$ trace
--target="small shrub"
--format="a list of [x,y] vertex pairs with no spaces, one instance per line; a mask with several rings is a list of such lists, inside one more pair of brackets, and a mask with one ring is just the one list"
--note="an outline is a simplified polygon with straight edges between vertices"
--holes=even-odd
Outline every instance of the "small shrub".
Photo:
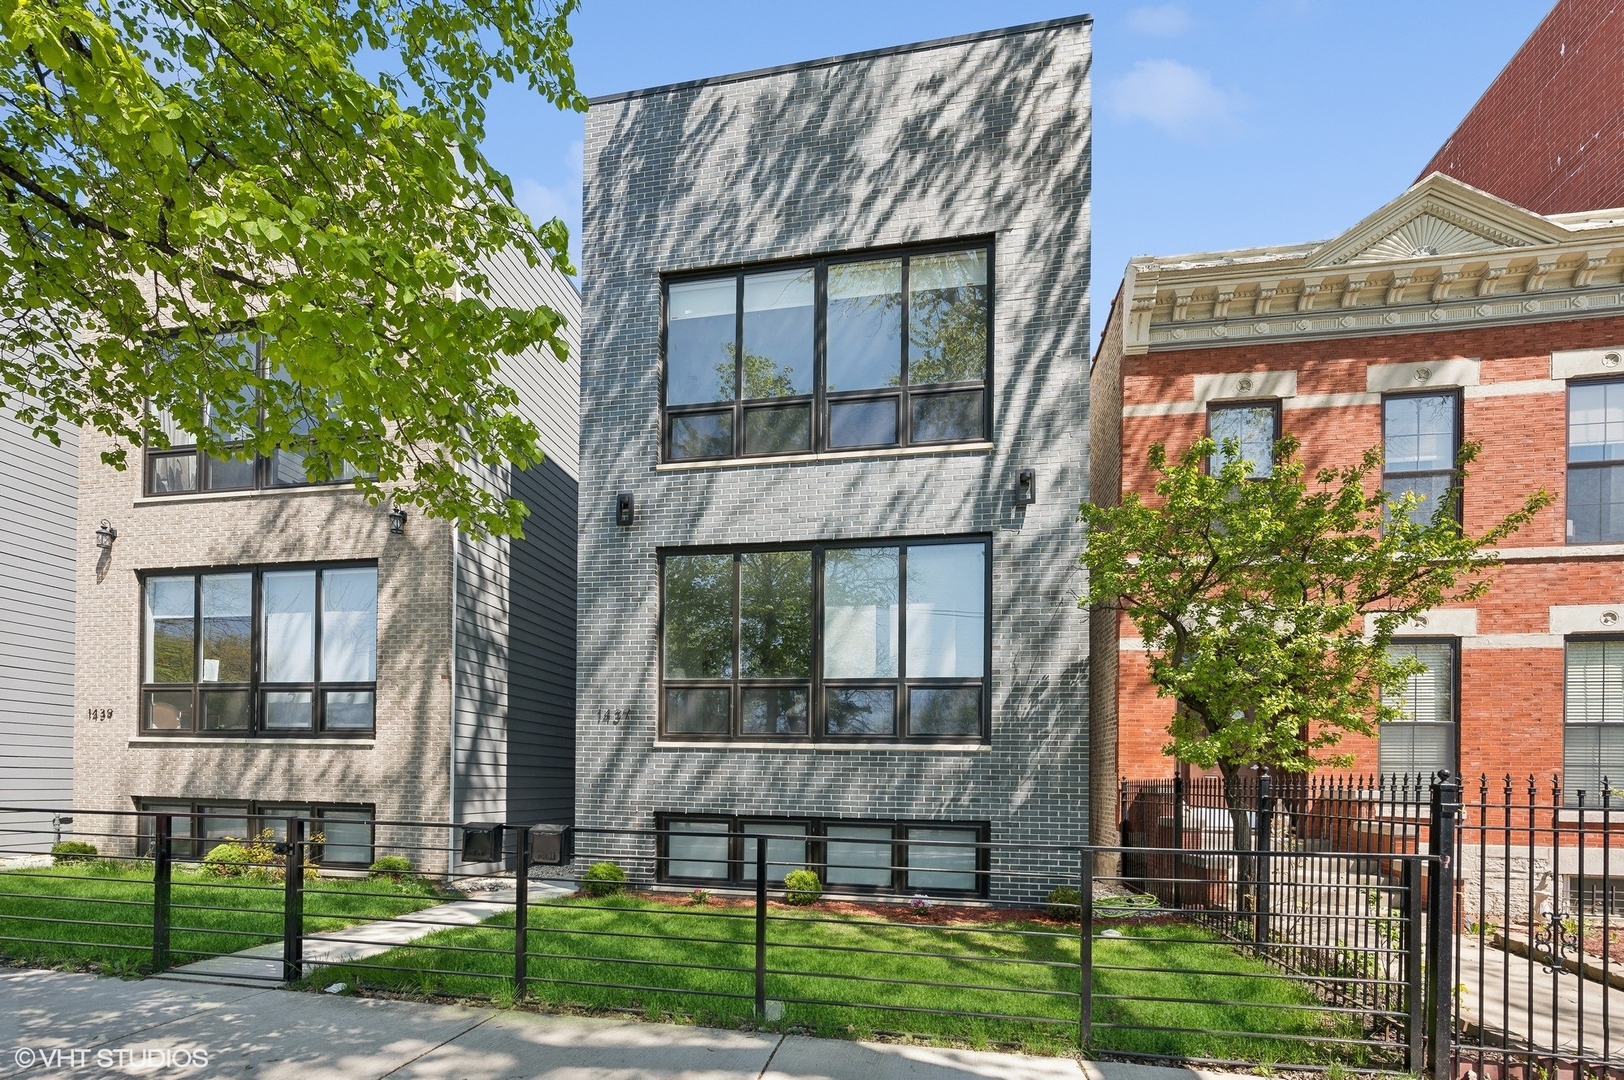
[[809,905],[820,899],[823,891],[821,881],[816,873],[807,869],[796,869],[786,874],[784,880],[787,902],[794,905]]
[[89,861],[98,854],[98,849],[92,844],[83,841],[70,840],[54,843],[50,850],[53,857],[53,864],[60,866]]
[[252,869],[249,851],[243,844],[232,839],[217,845],[203,858],[202,869],[207,875],[220,878],[245,876]]
[[369,877],[375,879],[387,879],[397,883],[403,882],[414,870],[413,864],[408,858],[398,855],[384,855],[376,859],[369,868]]
[[697,906],[702,906],[708,903],[710,893],[703,889],[694,889],[689,896],[690,903]]
[[1075,922],[1081,918],[1081,898],[1078,889],[1065,886],[1060,886],[1050,891],[1046,898],[1046,911],[1049,917],[1058,921]]
[[625,891],[626,876],[623,870],[615,862],[605,861],[591,865],[583,876],[582,888],[587,895],[593,897],[604,897],[619,894]]

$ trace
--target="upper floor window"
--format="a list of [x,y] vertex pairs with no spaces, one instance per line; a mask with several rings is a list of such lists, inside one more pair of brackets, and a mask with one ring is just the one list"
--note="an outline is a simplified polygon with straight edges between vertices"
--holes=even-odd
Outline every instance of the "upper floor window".
[[669,461],[946,443],[987,438],[990,427],[989,371],[990,247],[982,246],[866,258],[825,259],[793,267],[670,280],[666,285],[664,455]]
[[710,553],[671,552],[663,557],[662,733],[679,738],[981,740],[987,727],[989,629],[987,611],[989,543],[985,540],[819,546]]
[[1606,787],[1624,787],[1624,639],[1617,638],[1571,639],[1566,644],[1563,767],[1563,786],[1569,803],[1576,802],[1578,791],[1586,791],[1589,805],[1599,805],[1601,793]]
[[275,568],[148,576],[144,581],[142,711],[142,731],[154,734],[213,734],[239,736],[364,735],[374,731],[377,637],[377,570],[375,565]]
[[1380,774],[1398,776],[1430,776],[1441,770],[1455,771],[1456,747],[1456,643],[1452,641],[1396,642],[1389,646],[1389,654],[1393,659],[1406,658],[1419,661],[1423,669],[1410,675],[1402,687],[1383,693],[1383,703],[1399,710],[1400,719],[1380,725],[1378,748]]
[[1624,542],[1624,380],[1570,382],[1568,393],[1567,541],[1573,543]]
[[1234,453],[1240,461],[1251,464],[1247,475],[1254,480],[1272,475],[1274,444],[1280,437],[1280,410],[1278,401],[1216,404],[1208,407],[1208,434],[1216,445],[1208,463],[1209,472],[1216,476]]
[[[148,423],[165,435],[170,448],[146,450],[145,493],[149,495],[281,487],[352,480],[359,471],[340,461],[330,478],[317,469],[314,479],[308,454],[295,449],[278,448],[266,457],[217,458],[199,450],[195,426],[182,422],[168,412],[156,411]],[[198,423],[235,447],[245,444],[260,416],[251,393],[226,407],[206,405]],[[266,360],[264,341],[256,338],[230,339],[243,352],[245,365],[261,376],[285,382],[288,377],[284,369]],[[292,433],[295,438],[308,434],[315,418],[304,418],[294,425]]]
[[[1446,505],[1457,478],[1456,464],[1460,448],[1460,395],[1456,392],[1393,395],[1383,398],[1383,489],[1392,501],[1411,493],[1420,497],[1408,513],[1411,521],[1425,525]],[[1453,506],[1458,520],[1459,510],[1458,499]]]

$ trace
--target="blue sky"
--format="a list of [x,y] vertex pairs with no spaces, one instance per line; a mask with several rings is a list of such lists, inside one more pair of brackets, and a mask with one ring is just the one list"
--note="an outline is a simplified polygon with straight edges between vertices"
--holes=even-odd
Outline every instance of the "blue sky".
[[[1314,240],[1335,235],[1405,189],[1552,5],[1548,0],[1180,0],[1170,2],[1010,0],[995,5],[965,0],[830,0],[793,4],[729,0],[586,0],[573,25],[578,83],[589,96],[1088,12],[1095,16],[1094,295],[1095,336],[1129,257]],[[501,87],[493,95],[487,151],[514,180],[519,203],[534,216],[562,216],[575,235],[580,221],[581,117],[558,112],[524,91]]]

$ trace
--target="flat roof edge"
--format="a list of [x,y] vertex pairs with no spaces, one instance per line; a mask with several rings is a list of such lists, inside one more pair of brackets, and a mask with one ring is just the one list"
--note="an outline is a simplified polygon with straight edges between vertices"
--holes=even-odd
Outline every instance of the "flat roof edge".
[[950,46],[1078,25],[1092,25],[1093,19],[1091,13],[1034,22],[998,29],[982,31],[774,66],[592,97],[588,98],[588,105],[593,106],[690,89],[721,85],[802,70],[809,70],[856,61]]

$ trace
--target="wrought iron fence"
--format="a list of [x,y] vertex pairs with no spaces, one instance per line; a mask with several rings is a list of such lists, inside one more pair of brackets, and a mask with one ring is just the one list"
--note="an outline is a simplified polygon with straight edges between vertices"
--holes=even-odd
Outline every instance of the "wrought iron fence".
[[[998,1046],[1240,1066],[1264,1062],[1313,1068],[1349,1063],[1375,1071],[1418,1071],[1425,1062],[1427,1023],[1420,899],[1435,859],[1414,852],[1390,854],[1391,879],[1357,886],[1376,898],[1359,910],[1325,907],[1323,884],[1342,871],[1322,866],[1332,855],[1202,849],[1202,854],[1257,869],[1236,888],[1198,891],[1194,875],[1167,880],[1100,871],[1101,865],[1137,858],[1172,868],[1186,853],[983,841],[974,844],[973,873],[1013,876],[1000,890],[1048,900],[1008,904],[949,887],[901,895],[878,883],[908,880],[898,859],[944,867],[963,854],[964,842],[909,839],[906,845],[852,835],[819,851],[815,865],[824,877],[877,883],[833,889],[795,874],[808,849],[805,833],[751,834],[741,848],[682,848],[683,874],[704,878],[707,859],[733,887],[673,885],[673,830],[544,830],[475,823],[375,822],[372,869],[320,867],[320,819],[285,817],[257,843],[227,849],[196,839],[183,814],[75,814],[76,838],[103,841],[98,854],[27,860],[0,869],[0,952],[34,963],[94,963],[146,974],[163,972],[337,990],[375,990],[641,1013],[836,1035],[896,1033]],[[1133,888],[1163,890],[1184,887],[1183,908],[1155,902]],[[608,850],[624,852],[619,873],[591,864]],[[139,833],[152,838],[139,854],[131,839]]]

